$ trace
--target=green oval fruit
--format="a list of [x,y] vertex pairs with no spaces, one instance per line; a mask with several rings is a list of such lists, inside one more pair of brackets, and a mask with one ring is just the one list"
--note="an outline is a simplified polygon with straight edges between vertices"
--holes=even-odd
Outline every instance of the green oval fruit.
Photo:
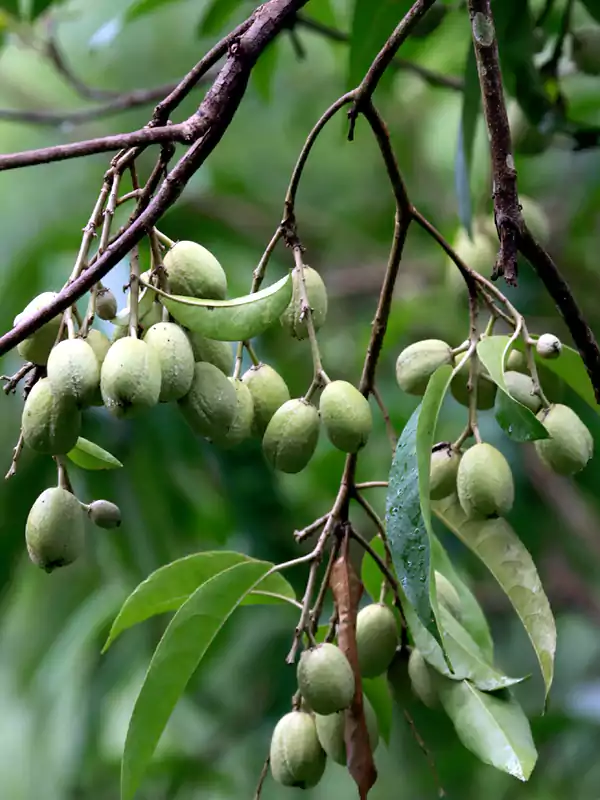
[[462,612],[462,605],[459,594],[451,582],[441,573],[435,570],[435,580],[438,603],[446,607],[449,612],[459,620]]
[[254,413],[253,401],[252,396],[246,384],[240,380],[230,377],[228,379],[234,387],[236,394],[236,409],[234,417],[227,434],[223,437],[214,438],[215,443],[222,447],[228,448],[236,446],[249,437],[251,433],[252,424]]
[[600,26],[589,26],[574,31],[572,37],[572,59],[578,70],[584,74],[595,76],[600,75]]
[[507,371],[504,376],[506,386],[511,396],[523,405],[530,409],[533,413],[537,413],[541,405],[541,400],[538,394],[534,394],[534,383],[531,377],[522,373],[514,371]]
[[119,340],[129,336],[129,327],[126,325],[115,325],[112,331],[111,342],[114,343]]
[[96,329],[92,329],[88,331],[85,341],[92,348],[100,366],[101,367],[110,348],[111,343],[107,336],[102,332]]
[[113,343],[107,354],[101,369],[101,391],[105,406],[117,417],[128,418],[157,404],[161,388],[161,371],[159,358],[154,350],[144,341],[129,336]]
[[292,399],[283,404],[275,413],[268,424],[263,439],[263,451],[267,459],[275,469],[288,473],[298,473],[306,467],[315,451],[320,433],[320,419],[318,410],[311,404],[301,399]]
[[366,606],[357,614],[356,629],[356,641],[360,672],[364,678],[373,678],[379,676],[388,669],[399,643],[398,626],[393,612],[387,605],[377,603]]
[[587,464],[593,455],[594,445],[593,438],[589,430],[574,411],[567,406],[560,404],[554,404],[546,411],[542,410],[538,415],[551,437],[550,439],[536,440],[535,446],[539,456],[554,472],[563,475],[572,475],[582,470]]
[[40,380],[34,385],[25,402],[22,417],[22,431],[25,443],[29,447],[38,452],[51,455],[62,455],[67,453],[75,446],[81,430],[81,413],[73,401],[63,397],[59,397],[54,394],[48,377]]
[[[477,380],[477,408],[480,410],[488,410],[494,407],[497,389],[496,384],[482,374],[479,374]],[[469,371],[469,361],[463,367],[451,381],[451,392],[454,398],[462,405],[468,407],[469,403],[469,393],[468,389]]]
[[259,437],[263,436],[268,424],[275,413],[282,405],[290,400],[289,390],[283,378],[269,365],[263,363],[252,367],[242,376],[242,380],[247,386],[252,396],[254,411],[252,430],[253,435]]
[[[473,240],[465,229],[461,228],[454,241],[453,248],[457,254],[470,268],[483,275],[491,275],[498,254],[498,242],[496,237],[490,235],[489,224],[482,218],[478,218],[473,225]],[[449,267],[454,275],[458,275],[457,279],[464,287],[464,282],[455,264],[451,262]]]
[[153,302],[148,310],[139,320],[139,327],[143,333],[154,325],[161,322],[163,318],[163,306],[158,302]]
[[346,657],[338,647],[329,643],[324,643],[303,652],[298,664],[297,677],[299,690],[311,709],[317,714],[326,715],[331,714],[349,707],[354,696],[355,688],[355,680],[352,668]]
[[98,500],[92,502],[87,508],[87,512],[90,519],[96,526],[105,529],[111,529],[121,526],[121,511],[117,505],[105,500]]
[[456,481],[458,468],[462,454],[448,446],[444,446],[436,448],[432,453],[430,467],[430,496],[432,500],[440,500],[452,494],[456,489]]
[[111,290],[104,288],[98,291],[96,301],[96,316],[103,320],[113,320],[117,313],[117,301],[115,296]]
[[536,343],[536,350],[539,356],[544,359],[554,359],[559,357],[562,351],[562,344],[559,338],[550,333],[540,335]]
[[513,349],[510,352],[506,361],[506,370],[525,374],[529,374],[529,372],[526,355],[519,350]]
[[368,400],[349,382],[338,380],[330,383],[326,386],[321,395],[319,409],[323,424],[329,439],[334,446],[346,453],[355,453],[366,444],[372,429],[373,422],[372,415]]
[[200,362],[195,364],[193,381],[189,393],[178,402],[184,417],[194,432],[206,438],[218,440],[227,435],[235,418],[237,407],[237,396],[235,388],[225,375],[215,365],[205,362]]
[[[347,754],[344,735],[345,723],[345,711],[340,711],[329,715],[315,715],[315,721],[318,737],[321,745],[326,754],[336,763],[346,766],[347,760]],[[372,753],[374,753],[379,743],[379,732],[377,718],[374,710],[367,697],[363,693],[363,702],[364,714]]]
[[57,397],[63,397],[73,401],[81,408],[91,404],[98,392],[100,381],[100,365],[92,347],[89,343],[81,339],[68,339],[58,343],[52,350],[48,358],[47,369],[47,376],[52,387],[53,394]]
[[414,648],[410,655],[408,665],[408,672],[410,679],[413,692],[428,708],[433,709],[438,705],[438,697],[429,667],[419,650]]
[[417,342],[405,348],[398,357],[396,363],[396,377],[400,388],[408,394],[417,395],[423,395],[432,374],[442,365],[453,363],[453,358],[450,346],[445,341],[434,339],[430,339]]
[[[18,345],[17,349],[22,358],[38,365],[45,365],[59,333],[62,318],[62,314],[59,314],[44,325],[37,331]],[[14,326],[25,321],[47,305],[57,297],[56,292],[44,292],[33,299],[22,312],[15,317]]]
[[192,348],[195,362],[207,362],[212,364],[218,368],[226,375],[230,375],[233,369],[234,357],[231,343],[214,340],[209,339],[195,332],[188,331],[188,335]]
[[[302,298],[301,278],[299,269],[295,268],[292,272],[293,295],[290,304],[280,319],[282,325],[295,339],[302,340],[308,338],[308,330],[304,305]],[[317,271],[305,265],[303,270],[308,302],[312,312],[312,319],[315,332],[321,328],[327,316],[328,304],[327,290],[321,277]]]
[[316,786],[324,773],[326,762],[326,755],[320,744],[314,719],[310,714],[302,711],[292,711],[280,719],[273,732],[270,748],[270,768],[275,781],[285,786],[307,789]]
[[487,443],[479,443],[474,445],[464,453],[459,466],[457,477],[457,487],[459,502],[468,518],[502,516],[509,512],[514,502],[514,484],[511,469],[503,454]]
[[73,494],[59,487],[53,487],[45,490],[35,501],[29,513],[26,524],[26,542],[29,555],[32,562],[49,573],[59,567],[70,565],[82,554],[84,545],[84,513],[80,503]]
[[175,244],[165,255],[163,264],[167,272],[169,289],[170,294],[210,299],[224,299],[227,292],[227,280],[224,270],[213,254],[201,245],[192,241],[180,241]]
[[194,374],[194,358],[191,345],[185,332],[177,324],[169,322],[160,322],[151,326],[144,335],[144,342],[154,350],[159,360],[161,375],[160,402],[170,402],[181,399],[190,389]]

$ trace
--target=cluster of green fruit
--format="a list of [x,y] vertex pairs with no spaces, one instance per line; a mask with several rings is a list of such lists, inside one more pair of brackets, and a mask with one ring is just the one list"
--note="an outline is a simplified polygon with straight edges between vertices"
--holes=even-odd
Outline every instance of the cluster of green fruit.
[[[334,643],[323,643],[303,652],[298,664],[297,673],[298,686],[302,701],[300,708],[292,711],[281,718],[274,729],[270,750],[270,765],[274,779],[281,784],[305,789],[315,786],[320,780],[325,769],[327,757],[344,766],[347,762],[345,738],[346,712],[355,697],[356,684],[353,670],[346,656]],[[377,603],[366,606],[358,613],[356,623],[356,640],[359,670],[362,678],[375,678],[387,672],[399,646],[398,624],[394,612],[387,605]],[[363,704],[366,724],[372,751],[377,748],[379,740],[378,722],[373,707],[363,694]]]
[[[486,443],[477,442],[464,452],[446,443],[436,446],[431,454],[430,491],[432,500],[440,500],[456,492],[461,506],[468,518],[488,518],[506,515],[511,509],[514,499],[514,485],[511,469],[505,458],[497,449]],[[521,351],[512,349],[508,356],[504,376],[506,387],[513,398],[536,414],[549,434],[549,438],[537,440],[535,446],[539,456],[548,467],[561,475],[572,475],[583,469],[593,455],[593,438],[586,426],[572,409],[563,404],[545,404],[528,369],[527,359]],[[411,345],[401,352],[397,360],[396,374],[399,387],[409,394],[423,395],[432,374],[445,363],[454,366],[455,354],[446,342],[434,339],[421,341]],[[478,360],[476,380],[476,403],[478,409],[488,409],[494,406],[497,387],[482,364]],[[463,405],[469,406],[469,359],[451,381],[451,391],[455,399]],[[536,342],[537,353],[542,359],[560,358],[562,347],[560,340],[552,334],[543,334]]]
[[[45,375],[34,385],[25,402],[22,417],[22,433],[25,444],[37,452],[58,457],[69,453],[79,440],[83,408],[103,405],[117,418],[129,418],[160,403],[176,403],[193,431],[219,446],[230,448],[253,436],[262,439],[263,453],[274,468],[287,473],[296,473],[305,468],[315,452],[322,424],[332,444],[343,452],[354,453],[366,443],[373,425],[369,402],[351,383],[339,380],[326,383],[317,406],[305,398],[292,398],[284,380],[269,364],[257,363],[239,378],[231,375],[234,364],[231,342],[208,338],[171,320],[158,284],[168,288],[170,296],[224,301],[228,283],[222,266],[208,250],[193,241],[180,241],[164,255],[164,270],[143,273],[136,303],[118,312],[114,295],[101,287],[96,299],[95,316],[114,324],[112,342],[101,330],[65,326],[60,314],[19,345],[19,354],[45,370]],[[281,325],[297,340],[308,336],[306,295],[315,331],[324,323],[327,311],[327,291],[319,274],[309,267],[303,267],[304,285],[298,267],[292,271],[292,299],[280,318]],[[48,569],[71,562],[78,549],[72,543],[81,540],[74,532],[68,547],[59,546],[60,557],[41,555],[43,541],[53,542],[69,536],[56,534],[61,509],[68,507],[64,500],[53,502],[55,510],[44,529],[35,523],[36,534],[27,535],[33,559]],[[46,292],[33,300],[15,320],[15,324],[47,304],[56,295]],[[136,307],[137,325],[130,318]],[[60,334],[66,327],[67,339]]]

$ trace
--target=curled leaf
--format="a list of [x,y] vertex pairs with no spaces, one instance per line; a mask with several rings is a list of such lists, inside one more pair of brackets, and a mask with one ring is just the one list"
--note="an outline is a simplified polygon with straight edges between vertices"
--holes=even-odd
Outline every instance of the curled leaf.
[[83,469],[90,470],[100,470],[115,469],[123,467],[123,464],[113,455],[98,445],[82,437],[79,437],[74,447],[68,452],[67,457],[75,464]]

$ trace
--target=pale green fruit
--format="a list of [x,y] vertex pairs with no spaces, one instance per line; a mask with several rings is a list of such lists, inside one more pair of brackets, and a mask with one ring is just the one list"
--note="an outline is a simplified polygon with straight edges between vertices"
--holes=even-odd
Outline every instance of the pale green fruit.
[[438,603],[446,607],[450,613],[454,615],[459,620],[462,612],[462,605],[459,594],[451,582],[441,573],[435,570],[435,580]]
[[456,478],[461,456],[462,454],[458,452],[447,445],[434,450],[431,455],[430,472],[430,496],[432,500],[440,500],[452,494],[456,489]]
[[89,343],[82,339],[68,339],[58,343],[52,350],[49,356],[47,366],[47,376],[51,384],[53,393],[56,397],[67,398],[81,407],[89,406],[97,395],[100,382],[100,365],[93,349]]
[[525,374],[529,374],[529,372],[526,355],[519,350],[513,349],[510,352],[506,361],[506,365],[505,367],[507,371],[512,371]]
[[373,422],[372,415],[368,400],[349,382],[338,380],[330,383],[325,387],[321,395],[319,409],[324,428],[332,444],[340,450],[347,453],[355,453],[366,444],[372,429]]
[[[482,219],[476,219],[473,224],[473,239],[470,238],[468,233],[463,227],[459,230],[454,241],[453,248],[462,261],[469,267],[479,273],[488,276],[492,274],[498,251],[498,239],[490,234],[489,225]],[[460,281],[464,286],[464,282],[453,261],[448,268],[456,277],[456,282]]]
[[572,37],[572,58],[574,63],[579,71],[587,75],[595,76],[600,75],[600,26],[588,26],[574,31]]
[[87,508],[87,512],[90,519],[96,526],[105,529],[111,529],[121,526],[121,511],[117,505],[105,500],[98,500],[92,502]]
[[462,456],[457,475],[457,487],[459,502],[468,518],[476,518],[505,515],[511,510],[514,500],[514,484],[511,469],[502,453],[488,443],[478,443],[469,448]]
[[82,554],[84,546],[84,533],[85,515],[80,503],[73,494],[59,487],[53,487],[45,490],[35,501],[29,513],[26,524],[26,542],[29,555],[32,561],[47,572],[51,572],[56,568],[70,565]]
[[439,702],[437,693],[431,673],[430,668],[420,652],[415,647],[410,654],[408,665],[408,672],[410,679],[413,692],[422,703],[431,709],[436,708]]
[[242,381],[246,384],[252,396],[254,409],[252,428],[252,434],[258,437],[263,436],[268,424],[275,413],[282,405],[290,400],[289,390],[283,378],[269,365],[261,363],[248,369],[242,377]]
[[310,714],[303,711],[292,711],[280,719],[273,732],[270,748],[270,768],[275,781],[285,786],[307,789],[316,786],[324,773],[326,762],[326,755],[320,744],[314,719]]
[[547,411],[543,410],[537,415],[552,438],[535,441],[536,450],[543,462],[555,472],[562,475],[572,475],[582,470],[593,456],[594,444],[593,438],[589,430],[574,411],[567,406],[560,404],[554,404]]
[[236,406],[236,411],[230,427],[226,435],[222,437],[217,437],[214,439],[215,443],[224,448],[230,448],[236,446],[249,437],[251,433],[252,423],[254,414],[253,399],[248,387],[240,379],[228,378],[235,390],[237,399]]
[[[302,295],[300,271],[296,267],[292,272],[293,293],[291,302],[286,310],[282,315],[280,319],[282,326],[295,338],[299,340],[308,338],[308,327],[304,313],[304,305],[302,299]],[[321,328],[327,316],[328,304],[327,290],[321,277],[317,271],[304,265],[304,277],[308,302],[312,312],[312,319],[315,332]]]
[[96,302],[96,316],[103,320],[111,320],[117,315],[117,301],[112,291],[108,289],[102,289],[98,291]]
[[105,406],[117,417],[128,418],[157,404],[161,388],[161,371],[159,358],[154,350],[144,341],[129,336],[113,343],[107,354],[101,369],[101,391]]
[[68,453],[76,444],[81,428],[81,413],[74,402],[68,398],[56,396],[53,392],[49,379],[45,378],[40,380],[34,385],[25,402],[22,415],[22,431],[25,443],[29,447],[38,452],[51,455],[62,455]]
[[161,322],[163,318],[163,306],[158,302],[154,302],[150,307],[149,311],[140,319],[139,324],[142,332],[145,332],[156,324]]
[[215,365],[205,362],[195,363],[193,382],[189,393],[178,402],[184,417],[194,432],[208,439],[219,439],[227,435],[233,423],[237,409],[237,394],[235,388],[225,375]]
[[320,419],[318,410],[311,404],[301,399],[292,399],[283,404],[275,413],[268,424],[263,439],[263,451],[267,459],[275,469],[288,473],[298,473],[306,467],[315,452],[320,432]]
[[111,343],[107,336],[103,332],[93,329],[88,332],[85,340],[90,347],[91,347],[95,355],[101,367],[110,348]]
[[522,215],[532,235],[543,245],[547,244],[550,239],[551,231],[549,218],[541,205],[531,198],[520,195],[519,200],[521,207]]
[[227,292],[227,279],[224,270],[213,254],[201,245],[192,241],[179,241],[165,254],[163,263],[167,273],[170,294],[210,299],[224,299]]
[[338,647],[329,643],[324,643],[303,652],[298,664],[297,677],[299,690],[311,709],[317,714],[328,715],[349,707],[354,696],[355,688],[355,680],[352,668],[346,657]]
[[369,605],[360,610],[357,616],[356,627],[356,641],[360,672],[364,678],[373,678],[379,676],[387,670],[393,658],[399,643],[398,627],[393,611],[386,605],[377,603]]
[[208,339],[200,334],[189,331],[188,334],[192,347],[195,362],[208,362],[219,368],[226,375],[230,375],[233,369],[234,357],[231,343]]
[[562,344],[559,338],[552,334],[547,333],[541,335],[536,342],[536,351],[541,358],[551,360],[559,357],[562,351]]
[[[494,407],[497,389],[496,384],[480,373],[477,379],[477,408],[480,410],[488,410]],[[451,381],[451,393],[456,400],[462,405],[468,407],[469,403],[469,393],[468,389],[469,371],[469,361],[463,367]],[[483,369],[480,365],[479,370]]]
[[[57,338],[63,314],[59,314],[44,325],[37,331],[18,345],[17,349],[22,358],[35,364],[45,365],[51,350]],[[58,296],[55,292],[44,292],[32,300],[21,313],[14,318],[14,325],[21,323],[32,316],[46,306]]]
[[534,393],[534,383],[531,377],[522,373],[514,371],[507,371],[504,376],[507,389],[512,397],[535,413],[539,410],[541,403],[540,397]]
[[154,350],[159,360],[161,375],[160,402],[170,402],[178,400],[189,392],[194,374],[194,358],[192,348],[187,336],[181,327],[174,323],[168,322],[160,322],[151,326],[144,335],[144,342]]
[[119,340],[125,338],[129,336],[129,327],[126,325],[114,325],[111,338],[111,342],[114,343]]
[[406,347],[399,355],[396,362],[396,377],[400,388],[408,394],[417,395],[423,395],[432,374],[441,366],[445,364],[452,364],[453,358],[450,346],[446,342],[436,339],[429,339],[417,342]]
[[[315,715],[315,721],[318,737],[321,745],[325,752],[332,760],[341,765],[346,766],[347,756],[344,734],[346,712],[341,711],[328,715]],[[363,702],[364,714],[372,753],[374,753],[379,743],[379,732],[377,718],[374,710],[367,697],[363,693]]]

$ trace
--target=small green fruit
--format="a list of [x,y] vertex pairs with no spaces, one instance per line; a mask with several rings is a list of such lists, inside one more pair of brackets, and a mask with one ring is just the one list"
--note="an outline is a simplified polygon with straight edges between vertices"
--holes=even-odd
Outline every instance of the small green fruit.
[[99,388],[100,380],[100,365],[93,349],[89,343],[82,339],[68,339],[58,343],[52,350],[48,358],[47,369],[47,376],[51,384],[53,393],[56,397],[65,398],[72,401],[81,408],[90,405],[96,396]]
[[189,331],[188,336],[191,343],[195,362],[208,362],[219,368],[226,375],[230,375],[233,369],[234,357],[231,343],[208,339],[200,334]]
[[529,374],[529,372],[526,355],[519,350],[513,349],[510,352],[506,361],[506,365],[505,367],[507,371],[512,371],[525,374]]
[[595,76],[600,75],[600,26],[590,26],[574,31],[572,37],[572,59],[578,70],[584,74]]
[[94,352],[100,366],[101,367],[110,348],[111,342],[105,334],[98,330],[93,329],[88,332],[85,340]]
[[[470,268],[483,275],[491,275],[497,257],[498,249],[497,237],[490,235],[490,227],[482,217],[474,221],[473,228],[473,240],[464,228],[460,229],[454,241],[453,248],[457,254]],[[454,275],[458,275],[457,279],[464,285],[464,281],[458,272],[456,265],[452,261],[449,267]]]
[[302,711],[292,711],[280,719],[273,732],[270,748],[270,767],[274,780],[282,785],[304,789],[312,788],[318,784],[324,772],[326,764],[326,755],[320,744],[314,719],[310,714]]
[[151,326],[144,335],[144,342],[154,350],[159,360],[161,375],[160,402],[170,402],[178,400],[189,392],[194,374],[194,358],[191,345],[185,332],[177,324],[169,322],[160,322]]
[[504,376],[506,386],[511,396],[520,403],[530,409],[533,413],[537,413],[541,405],[541,400],[538,394],[534,394],[534,383],[531,377],[520,372],[512,371],[507,371]]
[[128,418],[157,404],[161,388],[161,371],[159,358],[154,350],[144,341],[129,336],[113,343],[107,354],[101,369],[101,391],[105,406],[117,417]]
[[458,468],[461,458],[461,454],[448,445],[444,445],[433,450],[431,457],[430,472],[430,496],[432,500],[440,500],[452,494],[456,489],[456,481]]
[[297,673],[298,686],[302,695],[310,707],[315,713],[323,715],[331,714],[349,707],[354,696],[355,688],[355,680],[352,668],[346,657],[339,648],[332,644],[325,643],[303,652],[298,664]]
[[410,679],[413,692],[428,708],[433,709],[437,707],[438,703],[438,697],[429,667],[419,650],[414,648],[410,655],[408,665],[408,672]]
[[121,511],[117,505],[105,500],[98,500],[92,502],[87,508],[87,512],[90,519],[96,526],[105,529],[111,529],[121,526]]
[[233,423],[237,409],[237,396],[235,388],[225,375],[215,365],[205,362],[200,362],[195,364],[193,381],[189,393],[178,402],[184,417],[194,432],[206,438],[218,440],[227,435]]
[[379,676],[387,670],[393,658],[399,643],[398,629],[396,619],[392,610],[387,605],[377,603],[366,606],[357,614],[356,629],[356,640],[360,672],[364,678],[373,678]]
[[[346,712],[340,711],[329,715],[315,715],[315,721],[318,737],[323,750],[332,760],[341,765],[346,766],[347,756],[344,733]],[[364,714],[372,753],[374,753],[379,743],[379,732],[377,718],[374,710],[367,697],[363,693],[363,702]]]
[[76,444],[81,428],[81,413],[73,401],[67,398],[55,396],[48,377],[40,380],[34,385],[25,402],[22,417],[22,431],[25,443],[29,447],[38,452],[51,455],[62,455],[68,453]]
[[[479,373],[477,380],[477,408],[480,410],[488,410],[494,407],[497,389],[496,384],[483,374]],[[451,392],[456,401],[462,405],[468,407],[470,394],[468,390],[469,370],[469,361],[463,367],[451,381]]]
[[45,490],[35,501],[29,513],[26,524],[26,542],[29,555],[33,563],[48,572],[60,567],[70,565],[82,554],[84,545],[84,512],[77,498],[71,493],[59,487],[53,487]]
[[112,291],[104,288],[98,291],[96,302],[96,316],[103,320],[113,320],[117,313],[117,301]]
[[275,413],[268,424],[263,439],[263,451],[267,459],[275,469],[288,473],[298,473],[306,467],[314,453],[317,445],[320,429],[319,411],[311,404],[301,399],[292,399],[283,404]]
[[169,289],[170,294],[209,299],[224,299],[227,292],[227,280],[224,270],[212,253],[198,243],[190,241],[179,241],[166,254],[164,258],[164,266],[167,272]]
[[[58,314],[33,334],[18,345],[17,349],[22,358],[38,365],[45,365],[59,333],[62,318],[62,314]],[[58,296],[55,292],[44,292],[33,299],[20,314],[15,317],[14,325],[21,323],[32,316],[46,306]]]
[[514,500],[514,484],[511,469],[503,454],[487,443],[479,443],[474,445],[463,454],[457,476],[457,487],[459,502],[468,518],[476,518],[505,515],[511,510]]
[[[295,268],[292,272],[293,295],[290,304],[280,319],[282,325],[295,339],[302,340],[308,338],[308,329],[304,305],[302,298],[301,278],[299,269]],[[321,277],[317,271],[304,265],[304,277],[308,302],[312,312],[312,319],[315,332],[321,328],[327,316],[328,304],[327,290]]]
[[453,363],[453,358],[450,346],[445,341],[434,339],[430,339],[417,342],[405,348],[397,358],[396,367],[396,378],[401,389],[409,394],[420,396],[424,394],[431,376],[441,365]]
[[587,464],[593,455],[594,443],[591,433],[575,412],[567,406],[560,404],[554,404],[547,411],[543,410],[537,415],[552,438],[542,440],[538,440],[534,443],[538,454],[544,463],[555,472],[562,475],[572,475],[582,470]]
[[240,380],[230,377],[228,379],[234,387],[237,399],[236,406],[236,411],[232,422],[227,434],[223,437],[215,438],[214,440],[220,447],[229,448],[236,446],[249,437],[251,432],[254,410],[252,396],[246,384]]
[[252,434],[258,437],[263,436],[268,424],[275,413],[282,405],[290,400],[289,390],[283,378],[269,365],[261,364],[252,367],[242,376],[242,380],[247,386],[252,396],[254,408],[254,414],[252,428]]
[[368,400],[349,382],[338,380],[330,383],[326,386],[321,395],[319,409],[323,424],[329,439],[334,446],[346,453],[355,453],[366,444],[372,429],[373,422],[372,415]]
[[438,603],[446,607],[451,614],[459,620],[462,612],[462,605],[459,594],[453,584],[441,573],[435,570],[435,580]]
[[539,356],[544,359],[554,359],[559,357],[562,351],[562,344],[559,338],[550,333],[540,335],[536,343],[536,349]]

